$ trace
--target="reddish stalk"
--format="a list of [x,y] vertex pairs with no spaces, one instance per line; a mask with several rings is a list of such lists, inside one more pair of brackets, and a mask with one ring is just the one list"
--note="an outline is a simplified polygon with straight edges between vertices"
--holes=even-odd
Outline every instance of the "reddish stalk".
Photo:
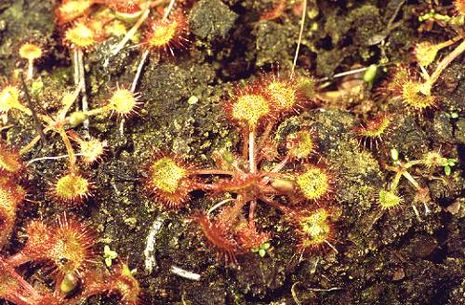
[[195,175],[227,175],[232,176],[236,175],[234,172],[226,170],[216,169],[198,169],[200,170],[195,170],[190,174]]
[[277,209],[283,213],[284,214],[289,214],[291,211],[291,209],[279,203],[278,203],[271,199],[264,197],[260,197],[260,200],[264,202],[272,207]]

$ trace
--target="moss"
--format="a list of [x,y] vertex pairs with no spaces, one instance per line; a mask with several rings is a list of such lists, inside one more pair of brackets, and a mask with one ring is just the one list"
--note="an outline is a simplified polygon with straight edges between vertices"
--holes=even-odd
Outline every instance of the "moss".
[[354,30],[354,35],[351,37],[354,39],[354,43],[361,46],[365,46],[369,45],[370,41],[375,35],[380,33],[381,31],[385,29],[385,25],[382,20],[379,10],[376,6],[368,4],[362,6],[351,11],[347,16],[345,20],[348,25],[345,30],[351,29]]
[[386,147],[391,148],[396,148],[400,153],[410,157],[411,158],[421,158],[422,155],[427,152],[428,148],[428,136],[424,130],[418,125],[418,121],[415,120],[415,115],[411,115],[413,116],[408,116],[394,123],[396,132],[389,137],[386,142]]
[[189,16],[189,22],[192,33],[202,40],[212,41],[213,40],[223,38],[230,32],[237,18],[237,14],[230,10],[228,6],[221,1],[217,0],[201,0],[194,5]]
[[289,41],[290,32],[288,28],[273,21],[260,21],[257,26],[257,37],[256,44],[257,54],[256,65],[260,67],[266,64],[281,62],[281,64],[287,64],[290,60],[288,55],[290,52],[293,45],[292,41]]

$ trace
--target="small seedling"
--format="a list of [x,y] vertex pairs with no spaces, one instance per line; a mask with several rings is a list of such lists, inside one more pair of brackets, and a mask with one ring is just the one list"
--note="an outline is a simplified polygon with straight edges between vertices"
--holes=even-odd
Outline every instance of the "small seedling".
[[252,249],[252,252],[256,253],[261,257],[265,257],[267,253],[271,246],[270,242],[266,242],[262,244],[259,247]]
[[109,245],[106,245],[105,244],[103,253],[104,252],[103,256],[104,258],[105,264],[107,267],[111,267],[113,262],[113,260],[117,259],[118,255],[118,254],[116,251],[112,250],[111,249]]

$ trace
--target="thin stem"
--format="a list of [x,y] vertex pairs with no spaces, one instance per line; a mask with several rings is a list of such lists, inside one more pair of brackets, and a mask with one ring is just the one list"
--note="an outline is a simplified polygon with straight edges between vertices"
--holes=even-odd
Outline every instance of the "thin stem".
[[234,172],[226,170],[216,169],[201,169],[197,170],[192,171],[192,175],[227,175],[234,176],[235,174]]
[[282,213],[287,214],[291,212],[291,209],[281,204],[276,202],[273,200],[266,197],[260,197],[260,200],[273,207],[277,209],[282,212]]
[[8,265],[13,267],[16,268],[30,261],[31,260],[30,257],[21,252],[19,252],[15,254],[10,256],[5,260]]
[[235,203],[225,216],[224,219],[222,216],[222,221],[223,221],[228,224],[233,224],[240,214],[241,213],[244,206],[247,202],[244,200],[244,196],[242,195],[238,195],[235,201]]
[[78,133],[73,130],[72,131],[71,129],[67,131],[68,137],[73,141],[79,144],[83,143],[85,141],[81,139]]
[[414,178],[408,171],[404,171],[402,174],[417,190],[420,189],[420,185],[418,183]]
[[22,147],[19,153],[21,155],[23,155],[27,153],[39,142],[41,138],[40,135],[38,135],[32,139],[26,146]]
[[233,198],[229,198],[224,200],[223,200],[219,202],[214,205],[208,210],[207,215],[209,215],[217,209],[224,205],[225,204],[237,200]]
[[[88,109],[88,102],[86,90],[85,72],[84,63],[84,55],[82,49],[78,48],[77,47],[76,53],[77,51],[79,70],[79,83],[81,86],[82,101],[81,99],[82,107],[82,111],[87,113]],[[87,119],[83,122],[83,126],[85,130],[88,130],[89,126],[89,119]]]
[[252,200],[250,203],[249,210],[248,221],[249,219],[249,224],[255,225],[254,222],[254,217],[257,204],[257,202],[256,200]]
[[454,44],[465,37],[462,36],[462,34],[451,39],[438,44],[437,43],[437,48],[440,50],[447,47],[452,45],[453,44]]
[[401,172],[400,170],[399,172],[397,172],[392,182],[391,181],[390,190],[393,191],[398,187],[398,186],[400,179],[403,174],[402,170]]
[[149,2],[141,15],[134,25],[126,34],[117,46],[113,49],[112,54],[113,56],[119,53],[124,47],[128,41],[132,38],[143,23],[148,17],[150,12],[150,8],[151,2]]
[[423,202],[424,207],[425,211],[425,215],[427,215],[431,213],[431,211],[428,207],[426,202]]
[[302,305],[302,302],[299,300],[296,292],[295,289],[298,284],[300,284],[300,282],[295,282],[291,287],[291,294],[295,303],[297,304],[295,305]]
[[[461,39],[463,39],[463,37],[464,36],[460,35],[453,38],[443,42],[439,43],[436,45],[435,46],[436,50],[438,51],[448,47],[452,45]],[[426,69],[426,68],[419,64],[421,72],[422,77],[426,80],[429,80],[431,77]]]
[[249,168],[251,173],[256,173],[257,169],[257,166],[255,156],[255,130],[253,130],[249,132],[248,143],[248,150]]
[[367,67],[362,67],[364,68],[359,68],[351,70],[338,73],[330,77],[326,77],[316,80],[319,82],[327,81],[327,80],[344,77],[347,76],[363,72],[367,70],[369,68]]
[[27,79],[27,80],[31,80],[33,79],[34,69],[34,61],[33,59],[29,59],[28,62]]
[[245,160],[249,159],[248,158],[248,130],[243,130],[241,131],[242,143],[242,158]]
[[286,157],[271,170],[272,173],[276,173],[279,172],[285,167],[289,160],[289,156],[287,154]]
[[[19,151],[20,155],[23,155],[27,153],[39,142],[41,138],[40,135],[37,135],[26,145]],[[43,131],[45,135],[46,134],[51,130],[54,128],[50,127],[46,127]]]
[[259,139],[257,147],[257,151],[260,151],[267,143],[274,124],[272,122],[268,122],[264,130]]
[[80,81],[79,83],[76,87],[76,88],[72,94],[72,100],[68,101],[68,103],[63,105],[65,106],[63,108],[58,114],[58,119],[60,120],[64,120],[72,105],[77,99],[81,90],[81,88],[83,84]]
[[298,42],[295,53],[292,67],[290,76],[291,80],[294,76],[295,68],[296,66],[299,53],[302,40],[305,22],[307,10],[307,0],[303,0],[303,4],[300,28],[298,40]]
[[6,113],[1,113],[0,116],[1,119],[3,124],[4,125],[8,124],[8,114]]
[[283,179],[287,180],[291,179],[292,180],[291,176],[288,174],[281,173],[277,172],[268,172],[267,174],[266,172],[266,177],[270,178],[279,179]]
[[328,241],[329,240],[324,240],[325,243],[334,251],[338,254],[339,253],[335,246]]
[[194,182],[192,187],[196,190],[209,191],[216,191],[220,189],[220,188],[217,184],[209,183]]
[[[134,78],[130,89],[131,92],[134,93],[137,87],[138,82],[140,78],[142,71],[148,56],[150,52],[149,50],[145,50],[142,56],[139,64]],[[123,117],[120,122],[120,128],[119,126],[120,135],[123,136],[124,132],[124,128],[125,120]]]
[[121,117],[119,129],[120,135],[122,138],[124,134],[124,130],[125,118],[123,117],[122,119]]
[[70,167],[70,171],[73,172],[76,170],[76,156],[73,148],[69,138],[66,132],[63,128],[59,128],[61,129],[57,129],[57,131],[60,135],[65,145],[67,152],[69,156]]
[[167,1],[165,0],[155,0],[157,1],[153,1],[148,5],[151,7],[157,7],[165,3]]
[[79,58],[78,53],[76,49],[74,49],[72,50],[73,62],[73,66],[74,70],[73,77],[75,86],[76,86],[80,85],[79,74],[79,66],[78,61],[79,63]]
[[431,76],[425,83],[425,90],[424,94],[429,95],[432,88],[439,78],[442,73],[450,64],[453,61],[460,55],[465,51],[465,41],[464,39],[461,43],[438,64],[435,70],[431,75]]
[[84,112],[82,113],[86,115],[87,116],[94,116],[109,112],[110,111],[110,107],[107,105]]
[[143,53],[139,64],[133,81],[130,89],[133,94],[135,91],[139,80],[144,66],[146,61],[149,54],[149,50],[145,50],[144,53]]
[[[66,158],[69,158],[69,155],[67,154],[65,155],[56,156],[50,157],[42,157],[29,160],[26,164],[26,168],[27,167],[36,162],[50,160],[58,160]],[[82,156],[82,154],[75,154],[75,156]]]
[[179,267],[172,265],[170,268],[170,272],[183,278],[195,281],[199,281],[201,279],[201,275],[190,271],[185,270]]
[[422,220],[420,216],[420,214],[418,210],[415,205],[412,204],[411,207],[412,205],[412,209],[413,209],[416,216],[419,222],[422,222]]
[[29,94],[29,92],[23,75],[21,72],[20,76],[22,83],[24,91],[29,109],[28,108],[25,112],[33,117],[35,128],[39,134],[44,144],[48,143],[47,142],[44,132],[43,132],[41,123],[36,113],[32,104],[32,100]]
[[416,165],[422,164],[424,162],[421,160],[411,160],[413,161],[409,161],[403,164],[404,168],[406,168],[407,169],[412,167]]
[[418,63],[419,66],[421,71],[420,72],[421,75],[424,80],[426,80],[430,79],[430,77],[429,73],[426,68],[422,65]]
[[175,0],[170,0],[170,2],[164,13],[163,18],[163,19],[165,22],[168,17],[174,6],[175,2]]
[[4,130],[11,129],[9,128],[16,126],[12,124],[4,126],[2,126],[0,128],[0,132]]
[[[13,298],[9,300],[19,304],[36,304],[43,303],[44,297],[38,293],[38,291],[33,287],[21,276],[15,271],[14,266],[8,263],[7,259],[5,264],[2,259],[0,262],[0,270],[2,273],[2,281],[11,282],[12,284],[7,286],[9,293],[6,294]],[[3,280],[4,277],[6,272],[6,280]]]

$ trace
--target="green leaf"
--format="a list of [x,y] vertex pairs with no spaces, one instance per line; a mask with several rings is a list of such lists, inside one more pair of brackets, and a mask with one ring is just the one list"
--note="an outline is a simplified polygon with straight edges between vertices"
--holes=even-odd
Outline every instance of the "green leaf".
[[393,161],[398,161],[399,155],[399,153],[397,149],[393,148],[390,151],[391,157]]
[[112,259],[108,257],[106,258],[105,259],[105,263],[107,267],[111,267],[112,263]]
[[448,165],[447,164],[444,168],[445,175],[448,176],[451,174],[451,167]]
[[371,84],[374,80],[377,74],[378,66],[374,64],[373,64],[368,67],[363,76],[363,80],[368,83]]

